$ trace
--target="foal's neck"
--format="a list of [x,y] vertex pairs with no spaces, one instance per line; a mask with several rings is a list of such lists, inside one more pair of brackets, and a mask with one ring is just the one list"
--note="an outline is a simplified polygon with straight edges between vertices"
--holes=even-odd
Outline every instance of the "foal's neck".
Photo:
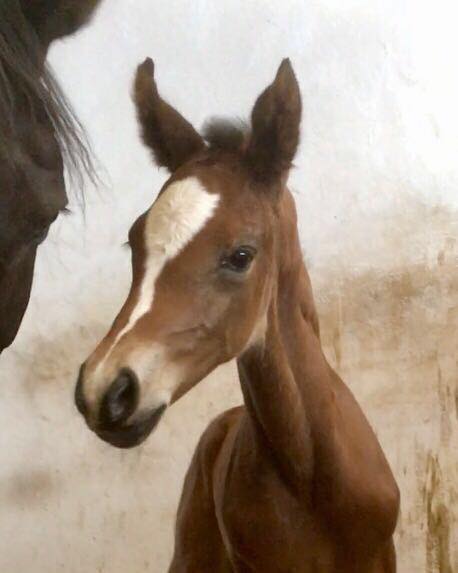
[[296,217],[293,198],[286,192],[280,208],[281,234],[280,242],[282,255],[278,270],[278,280],[269,306],[265,336],[246,351],[238,360],[239,373],[246,406],[258,440],[267,453],[271,455],[284,479],[295,489],[303,489],[304,485],[309,483],[313,471],[315,442],[314,431],[316,415],[327,417],[327,405],[333,401],[330,386],[330,369],[322,352],[319,336],[319,327],[309,278],[303,262],[297,230]]

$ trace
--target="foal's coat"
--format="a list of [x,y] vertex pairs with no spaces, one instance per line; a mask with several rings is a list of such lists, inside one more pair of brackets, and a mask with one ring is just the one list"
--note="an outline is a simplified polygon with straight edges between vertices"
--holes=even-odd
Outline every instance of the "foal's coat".
[[134,95],[145,142],[151,147],[156,162],[173,172],[155,203],[133,226],[129,236],[133,257],[132,289],[112,328],[82,368],[76,391],[77,405],[94,431],[115,446],[130,447],[143,441],[158,422],[165,409],[222,362],[236,357],[245,405],[225,413],[210,425],[201,439],[186,477],[177,519],[176,546],[170,573],[273,572],[393,573],[396,567],[392,537],[398,513],[399,492],[387,462],[372,430],[352,394],[328,364],[321,348],[318,323],[309,278],[302,260],[293,199],[285,183],[298,144],[301,107],[299,88],[289,61],[284,60],[273,83],[259,97],[252,112],[251,131],[246,133],[221,122],[210,125],[205,139],[158,95],[151,59],[138,68]]

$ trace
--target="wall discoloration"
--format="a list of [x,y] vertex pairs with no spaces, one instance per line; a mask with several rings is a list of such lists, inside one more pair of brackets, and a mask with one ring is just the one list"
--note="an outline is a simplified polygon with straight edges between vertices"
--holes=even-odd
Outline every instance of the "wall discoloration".
[[[457,339],[458,325],[458,269],[455,242],[447,240],[430,263],[403,264],[386,272],[375,269],[350,278],[337,269],[321,275],[315,285],[322,322],[322,337],[329,356],[362,403],[381,440],[394,469],[402,494],[402,506],[397,535],[399,570],[404,572],[450,573],[458,569],[458,478],[456,397],[458,389]],[[336,340],[336,328],[339,332],[338,347]]]
[[450,511],[441,499],[443,496],[442,474],[438,458],[438,456],[428,452],[427,457],[427,463],[425,475],[426,481],[424,487],[423,497],[426,514],[427,527],[426,540],[426,559],[427,573],[433,573],[437,571],[440,573],[453,573],[451,562],[451,550],[450,546],[451,538],[451,534],[450,530],[451,526]]
[[[401,488],[402,505],[396,537],[400,573],[454,573],[458,566],[458,444],[456,333],[458,329],[458,272],[456,243],[442,238],[427,259],[408,263],[399,252],[393,251],[393,267],[372,265],[370,270],[358,273],[332,264],[327,269],[313,268],[311,274],[321,320],[322,337],[326,353],[357,396],[381,440]],[[112,549],[116,539],[123,538],[129,550],[129,567],[138,572],[165,571],[171,552],[175,511],[184,473],[201,432],[213,416],[241,401],[236,372],[232,364],[224,366],[171,408],[157,432],[140,449],[121,453],[97,440],[86,429],[72,405],[72,391],[79,362],[105,330],[114,310],[89,296],[78,312],[80,319],[49,338],[28,339],[27,347],[8,354],[17,374],[16,386],[0,405],[6,412],[25,411],[33,432],[21,434],[24,423],[9,424],[20,445],[18,460],[10,452],[3,464],[15,463],[24,477],[30,469],[29,460],[39,452],[44,476],[60,476],[36,485],[33,478],[18,489],[7,484],[11,474],[5,475],[0,490],[16,507],[17,513],[0,516],[0,539],[5,539],[24,517],[19,498],[35,500],[27,506],[32,521],[41,520],[49,530],[48,539],[66,537],[57,524],[64,519],[76,554],[83,554],[82,563],[68,566],[65,573],[78,573],[99,568],[102,573],[124,573],[126,562],[123,552]],[[32,549],[21,549],[20,556],[12,547],[0,546],[0,570],[12,570],[11,565],[30,563]],[[35,560],[37,573],[48,573],[62,556],[55,544]],[[440,216],[440,233],[453,231],[454,214]],[[397,219],[400,236],[406,219],[389,217],[390,224]],[[432,232],[435,214],[425,212]],[[72,533],[76,527],[79,533],[77,543]],[[27,536],[33,549],[36,538]]]
[[[120,248],[134,219],[147,208],[165,180],[141,145],[129,91],[135,66],[147,54],[154,54],[166,95],[196,124],[213,113],[245,117],[254,93],[262,88],[283,56],[292,58],[304,96],[305,117],[302,145],[290,180],[298,205],[301,234],[319,304],[326,353],[355,392],[381,440],[402,491],[402,506],[396,541],[400,573],[441,573],[440,567],[458,571],[457,485],[458,481],[457,293],[458,245],[457,187],[458,82],[444,63],[456,47],[456,3],[400,2],[321,0],[314,2],[270,0],[203,2],[197,12],[194,4],[172,0],[159,4],[148,0],[102,3],[98,17],[84,34],[60,46],[51,54],[54,67],[86,127],[114,186],[103,194],[88,192],[85,225],[75,215],[55,224],[39,255],[32,299],[16,344],[0,357],[0,415],[4,428],[0,435],[0,571],[46,573],[165,573],[172,548],[173,524],[182,479],[198,437],[212,417],[241,401],[234,365],[220,369],[172,407],[157,432],[138,451],[118,452],[91,435],[74,407],[72,396],[77,368],[102,337],[127,294],[130,282],[128,252]],[[432,491],[430,456],[436,462],[439,479]],[[176,91],[176,78],[186,78],[187,89]],[[170,22],[176,26],[171,64]],[[43,473],[43,482],[33,480],[36,472]],[[20,501],[33,498],[27,509]],[[20,487],[11,485],[17,475]]]
[[43,506],[51,496],[59,495],[61,492],[58,480],[49,471],[35,470],[29,468],[23,473],[8,475],[4,481],[0,486],[1,493],[0,498],[3,509],[10,504],[26,512],[33,506]]

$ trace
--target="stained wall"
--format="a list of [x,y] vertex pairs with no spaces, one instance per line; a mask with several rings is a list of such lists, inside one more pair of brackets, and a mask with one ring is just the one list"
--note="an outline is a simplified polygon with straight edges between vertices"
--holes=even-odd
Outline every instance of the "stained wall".
[[458,78],[452,63],[458,44],[454,31],[457,11],[453,2],[379,2],[375,0],[197,1],[106,0],[92,26],[77,37],[55,46],[50,59],[89,133],[100,164],[102,186],[86,189],[84,206],[74,192],[71,215],[58,220],[40,251],[32,300],[17,342],[0,358],[0,502],[0,571],[46,573],[166,572],[172,549],[174,516],[184,473],[200,433],[215,415],[242,400],[233,363],[223,366],[172,408],[155,434],[141,448],[121,453],[92,437],[75,410],[71,396],[78,366],[103,335],[126,294],[130,279],[129,253],[123,247],[130,224],[151,202],[167,176],[153,167],[138,138],[130,92],[135,65],[147,55],[154,57],[161,91],[197,126],[214,114],[247,117],[256,96],[271,79],[281,58],[290,56],[303,90],[305,111],[301,148],[290,180],[298,204],[301,238],[320,312],[325,353],[356,394],[382,442],[402,491],[402,509],[396,537],[400,573],[451,573],[458,570],[458,378],[457,374],[458,278],[458,112]]

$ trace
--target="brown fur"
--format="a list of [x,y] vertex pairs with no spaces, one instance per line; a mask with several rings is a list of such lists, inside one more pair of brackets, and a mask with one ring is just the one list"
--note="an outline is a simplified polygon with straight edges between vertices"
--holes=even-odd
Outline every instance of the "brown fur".
[[249,143],[246,155],[246,160],[254,176],[260,181],[267,184],[278,182],[284,174],[288,172],[296,153],[299,141],[299,130],[302,106],[299,88],[290,64],[288,60],[284,60],[277,73],[274,83],[265,90],[259,97],[253,109],[251,118],[252,128],[252,136]]
[[[168,183],[194,176],[210,191],[218,192],[221,201],[215,214],[187,246],[165,266],[156,283],[154,300],[149,311],[115,345],[108,361],[115,373],[133,350],[142,349],[145,354],[155,342],[167,348],[169,363],[180,364],[186,375],[172,396],[173,403],[219,364],[236,357],[245,405],[224,413],[208,427],[197,448],[186,478],[177,517],[175,551],[169,573],[226,573],[231,572],[288,573],[395,573],[396,567],[392,537],[398,515],[399,490],[375,434],[349,389],[332,369],[322,351],[318,321],[310,281],[302,259],[294,200],[284,183],[298,144],[301,105],[298,85],[289,62],[284,61],[274,81],[254,105],[251,137],[241,149],[204,149],[202,144],[188,147],[189,159],[174,172]],[[133,254],[133,287],[113,327],[86,363],[80,382],[80,402],[86,400],[86,418],[96,432],[100,426],[100,401],[91,386],[97,366],[128,319],[142,280],[146,254],[143,248],[144,215],[132,227],[130,238]],[[222,253],[242,244],[254,245],[257,253],[245,274],[233,275],[217,267]],[[161,105],[153,124],[169,121],[176,112]],[[163,132],[148,131],[154,153],[163,145]],[[194,129],[182,124],[184,143],[196,137]],[[110,443],[118,444],[113,435],[99,434]],[[129,443],[140,443],[152,428]],[[121,424],[115,431],[121,434],[128,428]],[[149,117],[139,109],[141,122]],[[174,131],[170,146],[180,133]],[[138,107],[146,103],[137,97]]]
[[142,128],[142,136],[145,143],[152,151],[157,165],[166,167],[171,171],[175,171],[191,157],[203,149],[204,145],[202,139],[192,126],[166,102],[159,95],[154,78],[154,62],[148,58],[139,69],[136,78],[134,94],[140,124]]

